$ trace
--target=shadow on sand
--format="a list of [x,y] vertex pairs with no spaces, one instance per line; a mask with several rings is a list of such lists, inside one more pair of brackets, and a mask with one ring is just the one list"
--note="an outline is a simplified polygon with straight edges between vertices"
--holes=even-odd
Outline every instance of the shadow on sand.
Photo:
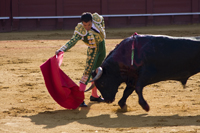
[[36,124],[34,125],[45,125],[44,129],[45,128],[54,128],[58,126],[66,125],[75,122],[77,122],[81,124],[92,125],[90,126],[109,128],[122,128],[147,127],[155,127],[176,126],[200,126],[200,115],[194,116],[181,116],[177,115],[165,116],[148,116],[147,114],[135,115],[127,115],[123,113],[125,112],[118,110],[116,113],[117,117],[115,118],[111,118],[109,114],[105,114],[97,116],[90,117],[86,116],[90,109],[91,104],[89,104],[87,108],[82,108],[74,110],[66,110],[48,111],[42,112],[35,115],[29,116],[23,116],[26,118],[30,118],[32,122]]

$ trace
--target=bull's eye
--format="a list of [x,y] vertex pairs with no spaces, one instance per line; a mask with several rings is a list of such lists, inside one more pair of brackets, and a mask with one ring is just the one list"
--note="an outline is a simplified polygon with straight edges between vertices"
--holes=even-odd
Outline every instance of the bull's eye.
[[102,83],[101,85],[102,89],[104,86]]
[[104,87],[104,82],[101,82],[100,86],[103,87]]

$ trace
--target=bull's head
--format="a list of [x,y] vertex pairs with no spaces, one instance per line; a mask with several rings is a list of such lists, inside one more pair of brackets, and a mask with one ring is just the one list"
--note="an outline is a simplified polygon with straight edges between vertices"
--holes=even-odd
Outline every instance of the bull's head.
[[94,80],[95,85],[102,95],[105,101],[105,102],[110,103],[114,101],[115,100],[115,96],[118,90],[118,88],[120,84],[119,77],[117,77],[117,76],[113,74],[109,74],[111,73],[105,68],[100,67],[96,69],[97,70],[92,72],[92,76],[95,77],[89,82],[93,82]]

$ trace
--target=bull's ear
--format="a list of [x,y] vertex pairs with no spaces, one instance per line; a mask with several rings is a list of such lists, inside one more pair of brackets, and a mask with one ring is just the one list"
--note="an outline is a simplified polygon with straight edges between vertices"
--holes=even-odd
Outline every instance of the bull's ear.
[[92,70],[92,72],[91,73],[93,79],[96,75],[96,70]]

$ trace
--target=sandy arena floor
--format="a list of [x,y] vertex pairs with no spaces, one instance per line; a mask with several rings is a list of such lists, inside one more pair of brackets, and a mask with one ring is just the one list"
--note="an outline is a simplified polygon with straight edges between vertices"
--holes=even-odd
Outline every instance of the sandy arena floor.
[[[75,110],[68,110],[60,106],[52,99],[45,86],[43,77],[39,67],[43,63],[48,59],[54,55],[55,51],[67,42],[72,35],[73,30],[68,31],[45,31],[23,32],[16,32],[0,33],[0,97],[1,101],[0,106],[0,132],[3,133],[115,133],[117,132],[130,133],[195,133],[200,132],[200,73],[193,76],[189,79],[185,89],[183,89],[180,83],[175,81],[164,81],[144,87],[144,96],[150,106],[150,111],[146,112],[138,105],[138,98],[135,92],[127,99],[127,110],[120,109],[117,103],[121,97],[125,86],[122,84],[114,102],[110,104],[90,102],[89,99],[91,92],[85,93],[85,102],[90,106],[86,108],[78,108]],[[162,34],[174,36],[200,36],[200,25],[189,25],[179,26],[176,25],[172,26],[146,27],[137,28],[117,29],[107,29],[107,37],[106,42],[107,54],[124,38],[131,36],[135,32],[142,34]],[[83,72],[84,68],[87,48],[81,40],[72,49],[64,54],[64,60],[61,69],[72,79],[78,84]]]

